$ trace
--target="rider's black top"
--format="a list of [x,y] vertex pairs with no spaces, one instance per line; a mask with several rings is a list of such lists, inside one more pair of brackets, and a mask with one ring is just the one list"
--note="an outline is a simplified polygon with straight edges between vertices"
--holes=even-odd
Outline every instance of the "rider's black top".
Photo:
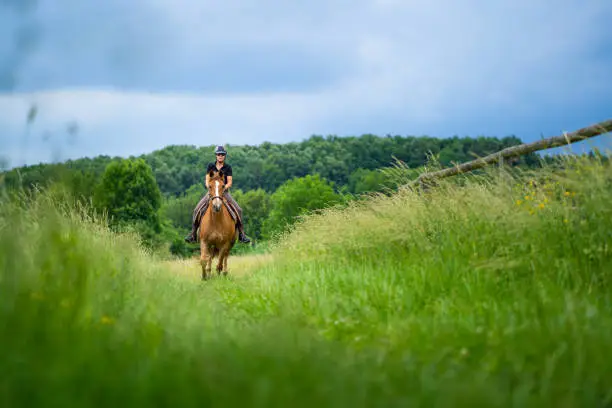
[[[224,183],[227,183],[227,176],[233,176],[232,172],[232,168],[230,164],[224,163],[221,169],[224,175]],[[212,163],[209,163],[206,171],[207,175],[211,170],[217,171],[216,162],[211,162]]]

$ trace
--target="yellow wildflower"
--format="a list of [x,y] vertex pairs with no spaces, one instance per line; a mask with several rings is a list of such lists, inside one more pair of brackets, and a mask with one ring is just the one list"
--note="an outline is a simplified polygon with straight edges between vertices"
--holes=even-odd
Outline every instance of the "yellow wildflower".
[[107,316],[102,316],[101,321],[102,324],[110,325],[114,323],[114,320],[111,318]]

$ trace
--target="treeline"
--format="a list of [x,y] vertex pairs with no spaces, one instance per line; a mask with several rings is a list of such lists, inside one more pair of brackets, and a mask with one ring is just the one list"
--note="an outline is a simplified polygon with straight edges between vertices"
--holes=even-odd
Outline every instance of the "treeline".
[[[234,183],[233,194],[244,211],[247,234],[257,240],[266,240],[292,223],[296,216],[332,204],[353,199],[359,194],[396,188],[393,181],[380,171],[398,160],[411,168],[422,167],[433,154],[441,166],[468,161],[523,142],[517,137],[495,138],[491,137],[463,138],[406,137],[394,136],[380,137],[368,134],[359,137],[313,136],[301,142],[278,144],[266,142],[258,146],[226,146],[228,153],[227,161],[234,169]],[[193,208],[204,193],[203,181],[206,165],[214,159],[214,145],[200,147],[175,145],[140,156],[127,159],[105,156],[72,160],[55,164],[43,164],[13,169],[1,174],[2,184],[7,191],[29,190],[37,186],[61,185],[72,196],[93,204],[95,208],[111,215],[113,226],[135,227],[151,246],[165,245],[175,254],[188,255],[192,248],[184,243],[182,238],[190,229]],[[520,158],[514,165],[533,167],[541,160],[533,154]]]

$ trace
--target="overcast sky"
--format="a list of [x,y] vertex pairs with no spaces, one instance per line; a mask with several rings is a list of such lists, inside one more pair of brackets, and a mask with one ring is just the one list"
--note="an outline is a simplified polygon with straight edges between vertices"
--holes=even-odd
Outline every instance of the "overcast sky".
[[[127,156],[150,152],[170,144],[253,144],[304,140],[313,134],[359,135],[364,133],[439,136],[517,136],[526,141],[557,135],[612,117],[612,1],[608,0],[350,0],[216,0],[0,0],[0,154],[12,165],[103,154]],[[29,133],[25,131],[26,116],[31,103],[40,108]],[[66,134],[66,125],[75,122],[79,132],[70,139]]]

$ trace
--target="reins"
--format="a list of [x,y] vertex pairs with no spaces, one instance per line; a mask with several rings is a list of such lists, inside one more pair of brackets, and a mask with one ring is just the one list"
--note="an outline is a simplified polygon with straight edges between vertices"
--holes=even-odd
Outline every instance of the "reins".
[[208,194],[210,198],[209,200],[212,200],[216,198],[220,198],[223,201],[225,201],[225,198],[222,196],[217,195],[213,196],[209,195],[211,194],[209,192]]

